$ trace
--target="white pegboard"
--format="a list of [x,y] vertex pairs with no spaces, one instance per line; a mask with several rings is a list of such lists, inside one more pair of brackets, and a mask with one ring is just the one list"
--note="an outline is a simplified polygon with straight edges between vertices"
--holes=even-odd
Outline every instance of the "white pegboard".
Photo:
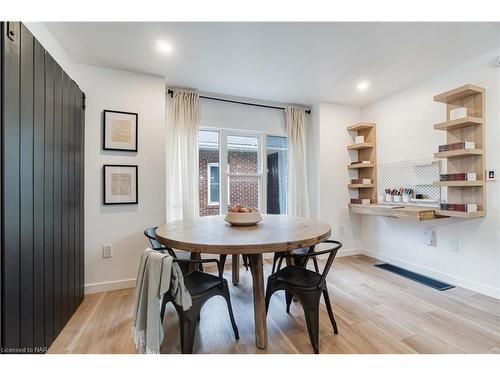
[[441,200],[441,189],[437,186],[433,186],[433,182],[440,181],[441,162],[436,159],[423,159],[419,160],[407,160],[399,162],[378,164],[378,196],[379,203],[384,203],[384,193],[385,189],[398,189],[402,188],[414,190],[414,194],[422,194],[430,200],[429,202],[419,202],[411,201],[406,204],[437,206]]

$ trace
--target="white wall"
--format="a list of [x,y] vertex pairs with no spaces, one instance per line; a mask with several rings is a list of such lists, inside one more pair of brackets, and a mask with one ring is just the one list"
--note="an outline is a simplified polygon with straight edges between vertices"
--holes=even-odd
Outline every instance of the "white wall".
[[[163,77],[128,72],[75,64],[64,51],[42,23],[28,24],[29,29],[55,59],[77,83],[87,97],[85,137],[85,275],[86,293],[134,286],[140,255],[147,244],[143,232],[146,227],[165,223],[165,121],[166,115],[165,82]],[[105,206],[102,203],[102,164],[137,164],[139,176],[138,205]],[[104,109],[138,112],[138,153],[131,153],[102,150],[102,113]],[[102,245],[113,245],[113,258],[102,258]]]
[[[369,255],[439,279],[447,282],[499,298],[499,274],[500,252],[499,229],[499,182],[487,182],[487,217],[483,219],[468,220],[458,219],[443,219],[419,223],[417,222],[378,217],[362,216],[362,233],[363,245]],[[361,109],[362,120],[377,123],[377,156],[379,164],[396,161],[426,158],[431,158],[439,145],[445,143],[445,133],[433,130],[433,124],[445,121],[445,106],[432,100],[434,95],[467,83],[476,84],[486,88],[486,160],[487,168],[498,168],[499,156],[499,71],[493,64],[498,52],[496,50],[428,79],[418,84]],[[437,247],[430,247],[423,244],[422,235],[425,228],[435,229],[437,237]],[[447,244],[450,239],[459,240],[459,253],[449,252]]]
[[[90,292],[111,286],[131,286],[135,285],[135,279],[140,256],[147,244],[143,232],[146,227],[164,224],[165,220],[165,85],[163,77],[131,73],[122,71],[79,65],[80,86],[87,96],[86,122],[85,207],[85,235],[86,285]],[[139,197],[137,205],[128,205],[106,206],[102,205],[102,164],[138,164]],[[104,109],[134,112],[138,112],[138,153],[131,153],[102,150],[102,113]],[[113,244],[113,258],[102,258],[102,245]]]
[[360,216],[351,214],[348,208],[350,197],[347,187],[350,178],[347,166],[352,160],[345,146],[353,142],[351,137],[346,130],[346,127],[360,121],[360,108],[328,103],[320,103],[319,108],[319,192],[320,199],[319,208],[319,218],[332,226],[332,237],[342,242],[343,246],[340,255],[347,255],[359,253]]

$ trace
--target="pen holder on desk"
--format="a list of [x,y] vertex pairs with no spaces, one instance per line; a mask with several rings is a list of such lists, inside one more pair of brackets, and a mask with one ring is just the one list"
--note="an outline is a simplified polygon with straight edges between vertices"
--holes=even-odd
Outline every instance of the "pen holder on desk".
[[394,195],[393,198],[393,202],[398,203],[402,202],[401,201],[401,196],[398,195]]
[[405,193],[402,197],[402,202],[405,203],[409,203],[410,201],[410,195],[406,194]]
[[392,202],[392,195],[387,193],[385,193],[384,196],[384,201],[387,202]]

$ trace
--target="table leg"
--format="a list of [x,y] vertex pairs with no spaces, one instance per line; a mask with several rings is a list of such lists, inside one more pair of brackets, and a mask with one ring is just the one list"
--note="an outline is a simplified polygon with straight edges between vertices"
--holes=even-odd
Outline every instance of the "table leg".
[[240,256],[239,254],[233,254],[232,257],[232,281],[233,285],[238,285],[239,281],[239,270],[240,266],[239,262]]
[[264,287],[263,266],[263,259],[262,254],[250,254],[249,259],[253,283],[254,312],[255,328],[255,334],[256,346],[261,349],[266,349],[268,339],[267,334],[266,314],[265,303]]

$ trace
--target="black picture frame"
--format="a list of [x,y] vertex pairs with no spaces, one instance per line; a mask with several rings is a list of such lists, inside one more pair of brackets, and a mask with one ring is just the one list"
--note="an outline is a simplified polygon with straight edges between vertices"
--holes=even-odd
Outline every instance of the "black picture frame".
[[[138,165],[111,164],[103,164],[103,172],[102,176],[103,180],[103,205],[121,205],[138,204],[138,197],[139,193],[138,188]],[[106,169],[114,167],[119,168],[130,168],[135,170],[135,200],[120,202],[111,202],[107,199],[106,190]]]
[[[103,125],[102,134],[103,138],[102,142],[103,150],[109,151],[138,152],[138,113],[121,111],[111,110],[103,110]],[[107,114],[111,114],[109,113],[114,113],[124,115],[129,115],[135,117],[135,145],[133,149],[125,148],[111,147],[107,147],[106,130],[108,125],[106,120],[107,118]]]

